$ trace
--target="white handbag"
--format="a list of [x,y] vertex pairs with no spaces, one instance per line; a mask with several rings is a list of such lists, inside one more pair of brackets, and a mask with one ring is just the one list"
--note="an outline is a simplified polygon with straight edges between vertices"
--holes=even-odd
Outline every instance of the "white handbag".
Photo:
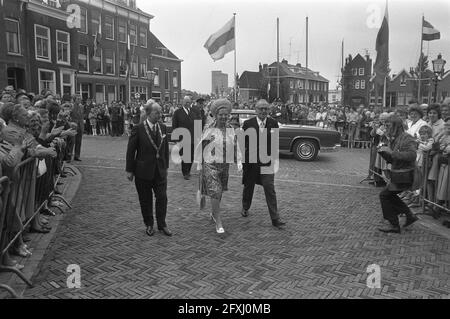
[[40,177],[44,175],[47,171],[47,167],[44,159],[42,159],[38,161],[38,164],[37,177]]

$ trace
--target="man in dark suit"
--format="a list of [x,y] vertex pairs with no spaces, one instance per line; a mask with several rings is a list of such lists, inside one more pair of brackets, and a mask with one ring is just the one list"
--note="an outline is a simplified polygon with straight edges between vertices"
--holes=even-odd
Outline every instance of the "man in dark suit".
[[[194,148],[194,124],[196,120],[202,120],[200,112],[196,108],[192,108],[192,102],[190,97],[186,96],[183,100],[183,105],[174,112],[172,120],[172,132],[179,128],[184,128],[189,130],[191,140],[190,141],[190,156],[188,161],[181,163],[182,172],[184,179],[189,180],[193,160]],[[184,149],[182,149],[179,155],[183,155]]]
[[77,161],[81,161],[80,157],[82,141],[82,137],[84,132],[84,113],[83,106],[81,103],[81,97],[80,95],[76,95],[75,94],[74,99],[73,107],[71,111],[70,116],[73,122],[77,123],[77,135],[73,138],[75,139],[74,144],[75,151],[74,154],[74,160]]
[[[278,152],[278,149],[272,149],[271,140],[271,129],[279,129],[278,122],[268,116],[269,106],[267,100],[259,100],[256,104],[255,108],[257,116],[244,122],[242,129],[246,132],[248,130],[256,130],[257,143],[255,148],[251,149],[249,137],[245,136],[245,160],[243,166],[243,178],[242,183],[244,184],[242,205],[243,203],[242,217],[248,217],[252,201],[255,184],[262,185],[264,189],[266,200],[273,226],[279,228],[285,225],[281,220],[278,211],[276,194],[274,184],[274,176],[278,166],[278,157],[274,160],[273,167],[270,160],[267,162],[261,162],[263,153],[273,159],[272,152]],[[260,150],[260,139],[263,135],[261,134],[266,134],[267,138],[267,150]],[[255,150],[257,154],[252,154]]]
[[165,221],[167,208],[167,170],[169,166],[169,149],[166,126],[159,122],[162,114],[162,108],[156,103],[151,104],[146,104],[144,108],[147,116],[146,120],[133,128],[128,144],[126,159],[126,171],[130,182],[134,179],[139,198],[142,214],[146,228],[146,232],[148,236],[153,236],[154,232],[153,227],[154,223],[153,214],[153,197],[152,190],[155,195],[156,200],[155,204],[157,225],[159,230],[167,236],[172,236],[171,232],[167,226]]

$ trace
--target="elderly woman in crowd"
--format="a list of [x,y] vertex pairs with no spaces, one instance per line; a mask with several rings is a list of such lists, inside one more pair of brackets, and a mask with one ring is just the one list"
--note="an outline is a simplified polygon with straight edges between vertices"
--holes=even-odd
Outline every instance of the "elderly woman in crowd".
[[388,145],[379,147],[378,151],[385,160],[392,165],[390,176],[390,181],[388,185],[380,194],[380,200],[384,219],[390,222],[390,227],[386,228],[379,228],[380,231],[387,233],[401,233],[398,215],[402,214],[406,214],[406,221],[403,227],[406,227],[417,221],[417,217],[413,215],[409,208],[397,195],[402,192],[411,188],[414,178],[414,170],[416,157],[417,143],[415,139],[410,135],[404,132],[403,120],[396,116],[390,116],[386,123],[388,141]]
[[242,171],[242,157],[234,130],[228,122],[232,107],[231,103],[226,99],[219,99],[214,102],[210,110],[214,116],[214,121],[205,127],[200,142],[197,146],[195,152],[195,162],[198,164],[197,169],[201,171],[199,180],[201,195],[211,197],[212,212],[210,216],[215,223],[217,233],[224,233],[224,229],[220,212],[220,204],[223,192],[228,189],[229,166],[231,162],[237,162],[238,170]]
[[411,136],[417,139],[419,138],[419,133],[418,135],[419,129],[423,126],[428,124],[422,119],[424,115],[422,108],[416,104],[413,104],[408,110],[408,114],[409,118],[408,127],[406,133],[410,134]]

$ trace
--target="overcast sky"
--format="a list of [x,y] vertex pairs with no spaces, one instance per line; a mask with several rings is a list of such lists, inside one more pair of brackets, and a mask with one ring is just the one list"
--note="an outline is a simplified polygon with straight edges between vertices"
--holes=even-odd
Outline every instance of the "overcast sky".
[[[284,58],[293,64],[298,62],[305,66],[306,36],[305,16],[309,16],[309,68],[320,73],[330,81],[330,89],[335,87],[340,68],[341,54],[341,42],[344,38],[344,56],[369,53],[372,59],[376,59],[375,42],[379,26],[385,11],[385,0],[257,0],[137,0],[137,4],[140,9],[155,16],[150,25],[152,32],[173,52],[183,61],[181,65],[181,79],[183,88],[207,94],[211,92],[211,70],[219,70],[229,74],[229,85],[233,87],[234,52],[229,53],[221,60],[214,63],[207,51],[203,46],[210,35],[220,29],[236,13],[236,35],[237,69],[238,75],[245,71],[257,71],[259,62],[269,64],[276,61],[276,17],[280,18],[280,61]],[[442,53],[444,59],[450,61],[450,0],[389,0],[390,58],[391,74],[398,73],[401,69],[416,65],[419,57],[422,13],[428,22],[441,32],[441,39],[424,43],[424,52],[429,53],[430,61],[436,57],[438,53]]]

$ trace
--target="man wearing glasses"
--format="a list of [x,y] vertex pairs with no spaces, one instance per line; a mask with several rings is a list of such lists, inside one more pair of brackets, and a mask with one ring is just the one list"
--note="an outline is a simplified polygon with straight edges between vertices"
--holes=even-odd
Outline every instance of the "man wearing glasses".
[[[270,174],[265,170],[261,173],[262,167],[270,167],[272,162],[264,163],[260,162],[260,154],[265,153],[273,159],[272,152],[278,152],[278,149],[272,149],[271,144],[271,133],[272,129],[279,129],[278,122],[268,116],[269,110],[269,103],[263,99],[257,102],[255,108],[257,116],[244,122],[242,129],[246,132],[255,129],[257,138],[256,155],[257,162],[253,162],[255,157],[253,153],[255,148],[250,149],[250,141],[248,136],[245,137],[245,160],[243,166],[243,182],[244,186],[243,193],[243,209],[241,213],[243,217],[248,217],[254,191],[255,184],[263,185],[266,200],[273,226],[280,228],[286,224],[280,220],[277,207],[277,201],[274,183],[274,174],[278,165],[278,157],[275,161],[274,166],[275,168],[273,174]],[[260,150],[260,138],[264,133],[267,138],[267,150]]]

